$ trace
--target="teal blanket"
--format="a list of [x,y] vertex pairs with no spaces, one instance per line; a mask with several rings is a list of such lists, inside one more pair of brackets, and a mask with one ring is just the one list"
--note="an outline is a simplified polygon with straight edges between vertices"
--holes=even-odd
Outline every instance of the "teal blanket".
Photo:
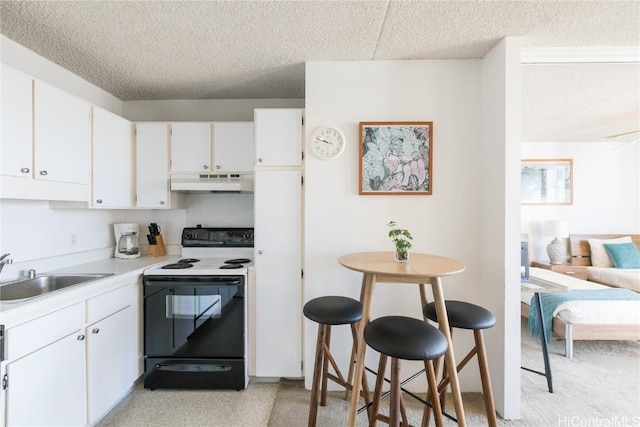
[[[640,294],[627,289],[601,289],[597,290],[574,290],[566,292],[558,292],[540,293],[547,343],[551,342],[552,332],[552,321],[553,313],[558,306],[566,302],[580,300],[640,300]],[[534,295],[531,300],[529,313],[528,326],[532,336],[541,339],[541,335],[537,300]]]

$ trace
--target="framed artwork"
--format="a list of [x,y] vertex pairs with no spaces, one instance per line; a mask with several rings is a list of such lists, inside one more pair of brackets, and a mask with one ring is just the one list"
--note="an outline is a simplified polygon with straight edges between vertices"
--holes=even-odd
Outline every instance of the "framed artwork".
[[521,204],[564,204],[569,205],[573,204],[573,194],[572,187],[573,183],[572,174],[572,159],[523,159],[521,162]]
[[359,195],[432,195],[432,178],[433,122],[359,122],[360,141],[359,172]]

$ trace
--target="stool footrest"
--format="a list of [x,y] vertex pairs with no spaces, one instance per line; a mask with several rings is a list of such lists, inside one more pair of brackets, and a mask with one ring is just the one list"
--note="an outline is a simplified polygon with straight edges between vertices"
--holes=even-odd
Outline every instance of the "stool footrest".
[[[456,367],[457,372],[461,372],[464,367],[478,352],[477,347],[474,347],[460,363]],[[442,393],[450,382],[448,375],[445,375],[442,379],[438,387],[438,393]]]
[[[401,391],[405,393],[414,399],[418,401],[424,405],[429,407],[433,409],[433,405],[429,402],[401,386],[407,385],[406,384],[424,373],[426,369],[422,369],[404,380],[400,383],[401,387],[400,386]],[[457,419],[443,410],[441,413],[448,419],[457,423]],[[358,409],[357,414],[359,414],[366,409],[368,409],[372,405],[372,401],[366,405],[363,406]],[[390,390],[381,393],[380,400],[385,398],[390,395]],[[377,372],[370,368],[365,365],[365,370],[377,376]],[[390,384],[392,382],[386,377],[382,377],[385,382]]]

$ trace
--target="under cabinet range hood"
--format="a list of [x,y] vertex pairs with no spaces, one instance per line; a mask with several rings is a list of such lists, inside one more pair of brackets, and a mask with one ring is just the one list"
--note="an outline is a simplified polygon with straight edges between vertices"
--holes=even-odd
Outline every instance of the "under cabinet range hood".
[[253,193],[254,189],[254,180],[252,174],[224,173],[217,174],[171,175],[170,182],[170,189],[175,192],[194,193]]

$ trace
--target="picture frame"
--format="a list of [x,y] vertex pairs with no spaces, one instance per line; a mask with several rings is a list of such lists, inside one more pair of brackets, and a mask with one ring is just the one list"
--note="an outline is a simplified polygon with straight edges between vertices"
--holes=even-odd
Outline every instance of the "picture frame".
[[433,191],[432,171],[433,143],[433,122],[427,121],[400,121],[396,122],[359,122],[360,143],[359,154],[359,195],[432,195]]
[[521,204],[528,205],[542,205],[546,204],[563,205],[573,205],[573,163],[572,159],[523,159],[521,162]]

